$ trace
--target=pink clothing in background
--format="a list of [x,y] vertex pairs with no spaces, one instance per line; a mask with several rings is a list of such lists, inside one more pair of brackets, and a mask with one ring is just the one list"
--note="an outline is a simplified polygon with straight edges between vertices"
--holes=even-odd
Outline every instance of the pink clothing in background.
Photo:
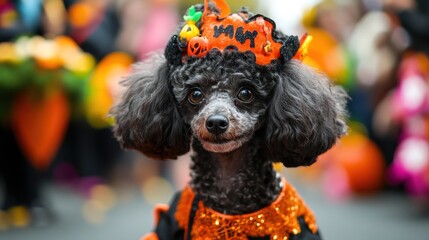
[[150,52],[162,49],[166,46],[169,39],[173,32],[174,32],[177,25],[177,16],[174,8],[169,7],[156,7],[151,10],[146,24],[143,29],[139,38],[139,42],[137,56],[139,60],[145,59]]

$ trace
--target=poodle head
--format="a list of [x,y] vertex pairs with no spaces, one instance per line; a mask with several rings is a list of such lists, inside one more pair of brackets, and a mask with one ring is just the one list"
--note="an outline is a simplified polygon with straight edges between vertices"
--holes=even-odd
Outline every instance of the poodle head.
[[194,58],[173,70],[171,76],[172,91],[182,114],[185,124],[189,125],[192,133],[196,139],[200,141],[203,148],[208,151],[218,153],[230,152],[238,148],[254,136],[255,131],[261,127],[269,105],[270,94],[274,86],[274,81],[265,78],[262,69],[256,65],[254,55],[250,53],[240,53],[234,50],[222,53],[215,50],[209,52],[207,56],[201,59]]
[[261,149],[266,152],[267,159],[276,162],[281,162],[286,166],[291,167],[312,164],[320,154],[329,149],[346,130],[344,119],[345,92],[339,87],[333,86],[327,78],[299,61],[294,60],[284,63],[274,63],[268,66],[261,66],[255,63],[255,56],[250,52],[243,53],[233,50],[221,52],[213,49],[204,58],[189,58],[185,64],[171,65],[163,55],[158,54],[136,67],[133,75],[126,79],[124,84],[128,87],[120,103],[114,107],[112,112],[116,120],[115,133],[123,147],[136,149],[151,157],[161,159],[170,159],[186,153],[190,148],[190,138],[195,137],[206,151],[217,153],[231,152],[255,137],[262,138],[264,143]]
[[[230,15],[222,21],[239,20],[240,24],[251,24],[248,30],[235,26],[223,25],[223,22],[215,22],[213,26],[215,40],[211,38],[212,43],[224,42],[224,47],[208,49],[202,54],[193,55],[188,53],[184,38],[193,27],[186,25],[184,34],[173,35],[166,47],[164,55],[158,54],[136,67],[133,75],[123,82],[128,88],[119,104],[113,108],[112,113],[116,120],[115,133],[123,147],[137,149],[149,156],[160,159],[175,158],[189,151],[191,137],[199,141],[205,150],[214,153],[225,153],[234,151],[253,138],[257,137],[263,139],[261,148],[268,160],[282,163],[289,167],[313,164],[318,155],[329,149],[346,130],[344,119],[344,107],[347,96],[342,89],[331,85],[328,79],[294,58],[301,53],[300,44],[297,37],[284,35],[280,32],[274,30],[267,36],[265,30],[261,32],[251,29],[275,29],[275,24],[265,17],[242,11],[239,15]],[[270,45],[258,37],[270,36]],[[213,10],[214,20],[218,11]],[[190,12],[195,16],[195,9]]]

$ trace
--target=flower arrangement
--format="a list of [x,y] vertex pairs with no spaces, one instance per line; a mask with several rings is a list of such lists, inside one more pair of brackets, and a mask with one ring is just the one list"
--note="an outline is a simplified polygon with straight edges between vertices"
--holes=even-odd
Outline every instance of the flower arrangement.
[[21,37],[13,42],[0,43],[0,94],[1,98],[0,105],[0,118],[4,124],[10,125],[22,150],[26,156],[36,168],[43,169],[47,168],[58,148],[65,133],[72,110],[81,108],[85,98],[86,89],[95,65],[95,60],[90,54],[83,52],[73,40],[65,36],[60,36],[53,39],[46,39],[39,36],[32,37]]

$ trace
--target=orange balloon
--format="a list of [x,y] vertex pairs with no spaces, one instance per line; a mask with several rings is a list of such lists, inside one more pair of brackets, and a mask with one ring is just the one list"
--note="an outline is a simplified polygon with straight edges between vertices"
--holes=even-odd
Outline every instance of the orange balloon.
[[386,166],[383,156],[375,143],[374,143],[364,135],[356,133],[353,133],[344,137],[331,149],[327,152],[319,157],[319,161],[321,161],[328,166],[336,167],[344,170],[347,174],[350,188],[354,193],[372,193],[381,189],[384,184],[384,177]]
[[12,115],[12,128],[19,144],[23,152],[34,167],[43,170],[47,168],[53,159],[62,141],[68,122],[70,114],[70,109],[68,99],[65,93],[59,89],[54,89],[43,96],[37,96],[32,92],[25,92],[16,99],[13,106]]

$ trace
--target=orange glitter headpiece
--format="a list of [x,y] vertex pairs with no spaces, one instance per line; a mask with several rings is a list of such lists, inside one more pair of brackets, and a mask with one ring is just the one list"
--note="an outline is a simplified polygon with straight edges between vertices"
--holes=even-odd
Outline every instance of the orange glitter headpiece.
[[[194,56],[200,58],[204,56],[212,49],[217,49],[221,51],[232,48],[240,52],[250,51],[255,54],[256,63],[260,65],[265,65],[269,64],[274,60],[280,59],[287,61],[293,58],[300,59],[305,56],[306,50],[303,46],[307,47],[310,39],[305,34],[300,42],[297,36],[287,36],[277,31],[274,21],[262,15],[249,16],[250,14],[244,10],[231,14],[230,9],[225,0],[211,0],[214,4],[215,9],[209,8],[209,0],[205,0],[204,5],[204,12],[197,11],[193,5],[184,17],[185,23],[178,37],[176,34],[170,41],[166,51],[167,58],[172,55],[172,48],[177,47],[182,49],[182,56]],[[307,44],[303,44],[306,40]]]

